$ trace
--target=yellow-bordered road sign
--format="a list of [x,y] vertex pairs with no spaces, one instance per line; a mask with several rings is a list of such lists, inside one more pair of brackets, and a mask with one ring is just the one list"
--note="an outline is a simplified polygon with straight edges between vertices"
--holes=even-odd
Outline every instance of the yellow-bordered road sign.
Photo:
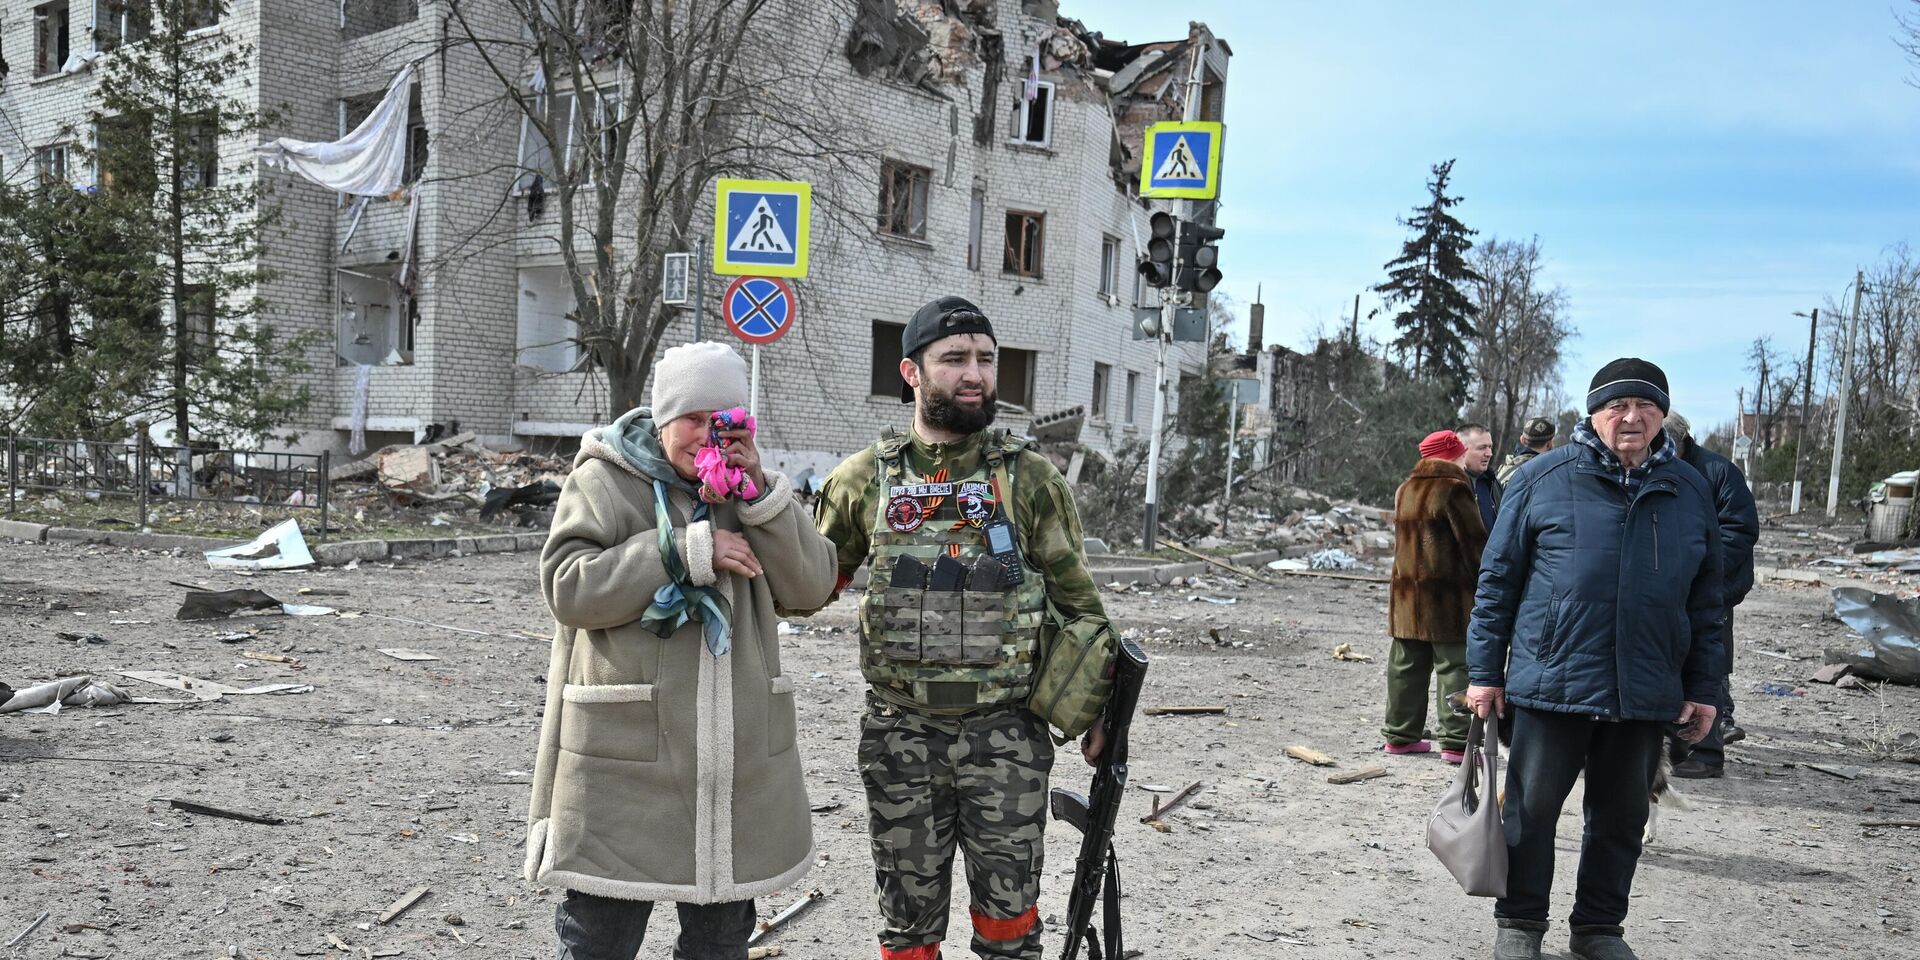
[[805,182],[748,180],[724,178],[717,180],[713,245],[713,272],[720,274],[784,277],[802,277],[807,274],[811,207],[811,185]]
[[1223,128],[1219,122],[1184,121],[1158,123],[1146,128],[1139,194],[1144,197],[1198,199],[1212,199],[1218,195],[1220,157]]

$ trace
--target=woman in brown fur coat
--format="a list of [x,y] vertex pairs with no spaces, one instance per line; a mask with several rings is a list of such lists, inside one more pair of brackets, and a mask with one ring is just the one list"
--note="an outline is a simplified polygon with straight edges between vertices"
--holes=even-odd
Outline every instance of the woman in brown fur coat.
[[[1391,754],[1427,753],[1433,748],[1426,736],[1427,713],[1436,676],[1439,700],[1468,686],[1465,641],[1482,551],[1488,536],[1463,465],[1468,449],[1454,432],[1442,430],[1429,435],[1418,447],[1422,457],[1396,492],[1394,513],[1396,540],[1389,611],[1392,648],[1388,664],[1384,751]],[[1461,762],[1468,722],[1443,707],[1437,710],[1443,759],[1451,763]]]

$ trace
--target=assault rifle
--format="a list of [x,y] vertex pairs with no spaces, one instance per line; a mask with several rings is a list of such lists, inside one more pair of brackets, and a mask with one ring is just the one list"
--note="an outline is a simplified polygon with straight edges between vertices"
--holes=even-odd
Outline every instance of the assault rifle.
[[[1117,812],[1128,783],[1128,735],[1149,660],[1133,640],[1121,637],[1116,655],[1113,694],[1102,720],[1108,737],[1097,763],[1089,798],[1060,787],[1049,791],[1052,816],[1079,829],[1083,835],[1067,909],[1067,939],[1061,954],[1062,960],[1075,960],[1084,939],[1089,960],[1121,960],[1123,953],[1120,914],[1120,881],[1112,842]],[[1096,899],[1104,901],[1102,931],[1096,931],[1091,920]],[[1104,931],[1104,953],[1102,944],[1099,933]]]

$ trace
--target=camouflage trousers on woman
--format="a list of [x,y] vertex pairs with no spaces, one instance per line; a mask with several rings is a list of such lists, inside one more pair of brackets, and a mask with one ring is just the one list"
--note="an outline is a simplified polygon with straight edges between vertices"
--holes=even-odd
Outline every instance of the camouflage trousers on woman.
[[973,930],[972,949],[979,957],[1036,960],[1042,955],[1037,905],[1042,864],[1048,776],[1055,752],[1044,723],[1023,706],[993,706],[960,716],[935,715],[888,703],[869,693],[858,754],[870,810],[870,829],[883,929],[880,938],[882,960],[934,960],[939,957],[949,912],[952,862],[956,846],[964,850]]

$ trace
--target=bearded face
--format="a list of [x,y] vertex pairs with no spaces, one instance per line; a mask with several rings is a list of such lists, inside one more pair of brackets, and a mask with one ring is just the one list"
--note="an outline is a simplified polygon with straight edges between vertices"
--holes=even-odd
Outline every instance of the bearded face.
[[990,337],[975,333],[950,336],[934,342],[924,351],[918,364],[911,360],[902,361],[902,376],[916,388],[920,417],[929,427],[960,434],[974,434],[994,423],[997,403],[996,376],[996,344]]
[[964,402],[956,397],[954,393],[941,390],[936,384],[923,381],[919,398],[922,416],[929,425],[962,434],[973,434],[985,429],[994,422],[997,405],[997,393],[990,388],[970,395]]

